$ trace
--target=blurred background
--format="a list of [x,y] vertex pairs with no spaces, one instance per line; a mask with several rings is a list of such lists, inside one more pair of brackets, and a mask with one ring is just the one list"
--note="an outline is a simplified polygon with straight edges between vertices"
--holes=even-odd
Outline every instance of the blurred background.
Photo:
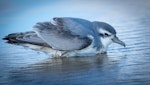
[[133,19],[134,19],[138,16],[139,17],[144,17],[148,15],[149,15],[149,0],[126,0],[122,1],[118,0],[81,0],[43,0],[1,0],[0,3],[0,26],[2,34],[4,33],[7,34],[6,32],[18,32],[23,31],[32,30],[32,26],[36,24],[34,23],[45,21],[49,21],[54,17],[77,17],[90,20],[93,21],[102,21],[107,22],[114,26],[118,19],[123,19],[123,17],[126,21],[128,18]]
[[[124,85],[150,85],[150,44],[149,46],[150,40],[149,41],[150,31],[150,0],[0,0],[0,55],[0,71],[1,69],[0,78],[0,84],[3,85],[58,85]],[[23,47],[6,43],[2,38],[7,35],[11,33],[30,31],[34,25],[38,22],[48,21],[52,21],[52,17],[74,17],[86,19],[92,21],[100,21],[107,22],[115,28],[120,39],[126,43],[127,47],[125,49],[119,45],[115,44],[110,45],[108,49],[108,54],[94,57],[77,57],[58,59],[53,59],[48,55],[42,52],[36,51]]]

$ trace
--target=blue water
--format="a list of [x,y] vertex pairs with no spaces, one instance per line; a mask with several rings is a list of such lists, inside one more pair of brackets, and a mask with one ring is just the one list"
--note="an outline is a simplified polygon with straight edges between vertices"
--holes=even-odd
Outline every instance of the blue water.
[[0,24],[1,28],[0,39],[6,35],[14,32],[18,32],[32,30],[32,26],[37,22],[41,21],[49,21],[51,17],[60,16],[78,17],[91,20],[91,21],[95,20],[102,21],[106,22],[110,24],[117,30],[117,34],[121,40],[125,42],[127,46],[125,48],[117,44],[113,44],[109,46],[107,54],[91,57],[81,57],[59,58],[52,58],[47,54],[29,49],[28,48],[9,44],[2,40],[0,40],[0,85],[150,85],[150,39],[149,40],[150,32],[150,27],[149,29],[150,21],[150,9],[149,0],[130,0],[122,1],[118,0],[84,1],[58,1],[60,0],[52,1],[41,1],[37,2],[26,0],[19,1],[15,0],[8,1],[6,2],[1,2],[7,4],[2,6],[1,7]]

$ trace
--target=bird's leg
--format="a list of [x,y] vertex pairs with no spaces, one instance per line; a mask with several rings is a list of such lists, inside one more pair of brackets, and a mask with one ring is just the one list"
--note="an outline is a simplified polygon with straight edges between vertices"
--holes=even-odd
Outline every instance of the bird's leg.
[[64,51],[66,52],[62,53],[61,57],[72,57],[76,55],[76,52],[74,51]]
[[61,57],[65,57],[69,55],[67,54],[68,52],[69,51],[64,51],[66,52],[62,52]]
[[105,51],[102,52],[97,54],[97,55],[106,54],[108,53]]
[[57,52],[56,50],[55,55],[57,58]]
[[52,57],[60,57],[60,54],[59,56],[57,49],[53,55],[52,53]]

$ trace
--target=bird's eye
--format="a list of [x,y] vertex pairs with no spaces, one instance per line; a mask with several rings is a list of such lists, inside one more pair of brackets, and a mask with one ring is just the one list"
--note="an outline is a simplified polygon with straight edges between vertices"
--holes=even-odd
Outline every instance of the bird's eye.
[[109,34],[105,33],[103,34],[106,36],[111,36]]

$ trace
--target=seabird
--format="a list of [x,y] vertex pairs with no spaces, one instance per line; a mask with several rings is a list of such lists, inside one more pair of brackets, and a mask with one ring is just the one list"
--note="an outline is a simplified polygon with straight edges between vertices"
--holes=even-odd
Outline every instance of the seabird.
[[26,46],[32,49],[39,50],[50,54],[55,57],[56,56],[67,56],[65,57],[74,56],[88,56],[95,55],[103,53],[106,53],[108,47],[112,42],[117,43],[125,47],[125,43],[119,39],[116,35],[116,30],[110,25],[104,22],[94,21],[92,22],[84,19],[67,17],[55,17],[54,19],[53,17],[53,22],[39,22],[35,25],[33,27],[33,31],[24,32],[18,33],[14,33],[10,34],[3,38],[4,39],[8,41],[8,43],[16,44],[19,45]]

